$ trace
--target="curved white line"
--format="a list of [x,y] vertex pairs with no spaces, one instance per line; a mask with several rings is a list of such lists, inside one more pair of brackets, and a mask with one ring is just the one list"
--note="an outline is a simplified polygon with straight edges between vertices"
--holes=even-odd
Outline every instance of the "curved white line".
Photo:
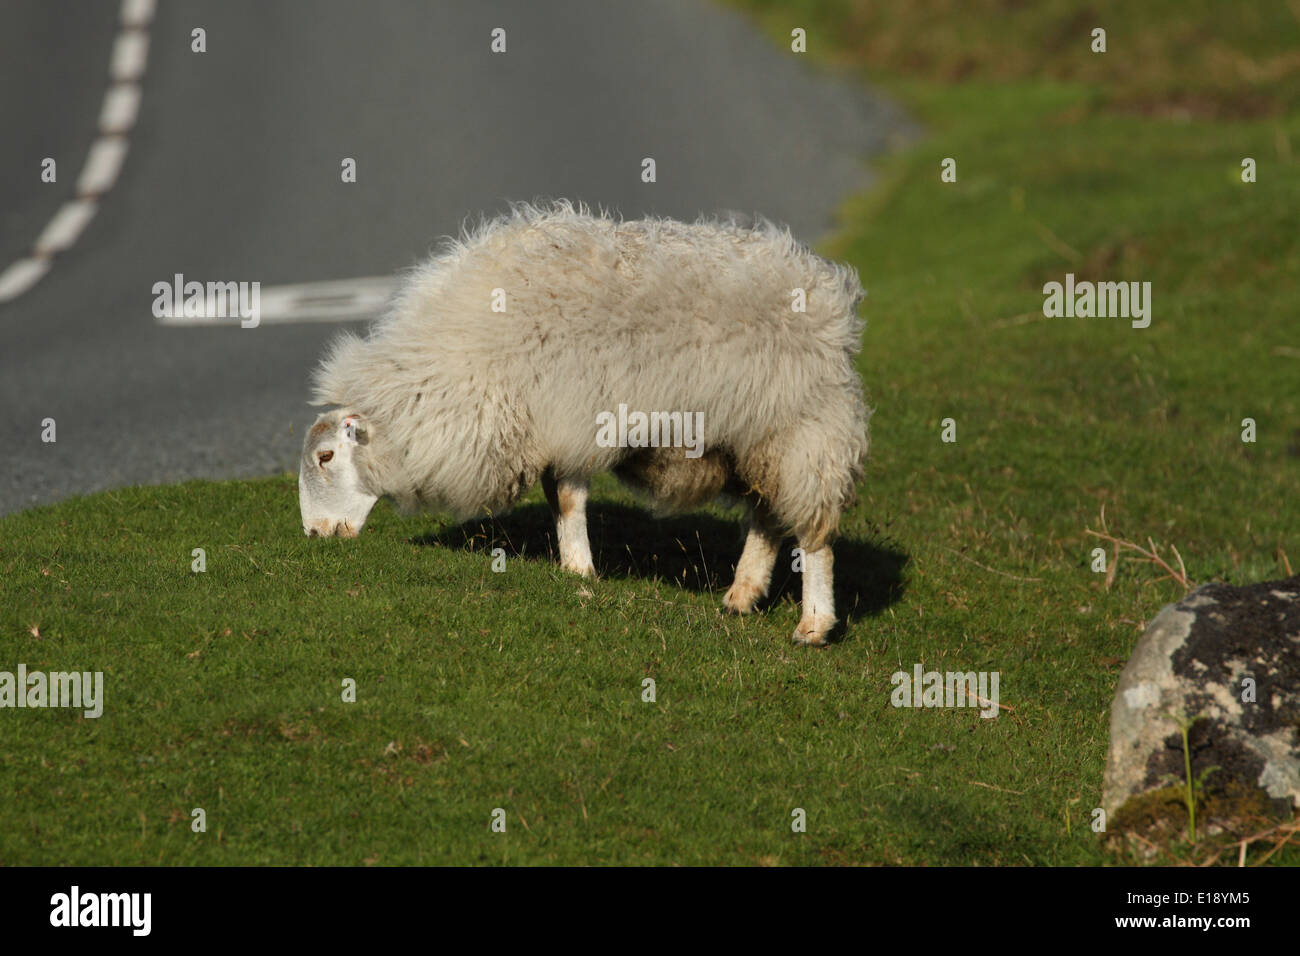
[[155,11],[155,0],[123,0],[120,15],[120,29],[116,36],[109,71],[112,82],[107,91],[98,121],[98,135],[91,147],[76,185],[76,198],[64,203],[37,238],[30,255],[13,263],[0,274],[0,304],[16,299],[39,282],[50,269],[54,255],[71,247],[95,215],[100,198],[116,181],[128,149],[127,134],[137,119],[141,94],[139,83],[146,67],[149,39],[147,30]]

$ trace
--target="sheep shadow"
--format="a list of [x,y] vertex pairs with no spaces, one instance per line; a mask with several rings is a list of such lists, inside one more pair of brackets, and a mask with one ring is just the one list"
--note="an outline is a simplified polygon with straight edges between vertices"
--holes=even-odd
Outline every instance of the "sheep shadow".
[[[621,503],[592,501],[588,507],[588,531],[597,572],[602,579],[638,578],[663,580],[697,593],[716,593],[719,598],[729,585],[744,542],[744,526],[739,514],[730,520],[701,512],[661,517]],[[903,552],[866,541],[842,538],[835,541],[835,595],[841,623],[831,638],[837,641],[854,619],[875,616],[902,599],[904,589],[903,571],[910,557]],[[440,532],[412,537],[412,544],[488,554],[498,547],[514,558],[558,561],[558,552],[551,510],[543,504],[530,504],[502,516],[472,520]],[[800,601],[800,575],[793,570],[793,538],[784,541],[767,598],[757,607],[760,612],[789,598]]]

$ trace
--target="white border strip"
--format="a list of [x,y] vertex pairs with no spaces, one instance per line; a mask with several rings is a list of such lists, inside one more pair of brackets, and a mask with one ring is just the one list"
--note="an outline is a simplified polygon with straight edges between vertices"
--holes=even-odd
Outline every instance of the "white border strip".
[[123,0],[120,15],[120,29],[116,36],[109,70],[112,83],[106,92],[98,123],[98,135],[91,147],[76,186],[76,198],[65,203],[41,232],[29,256],[10,264],[0,275],[0,304],[16,299],[39,282],[50,269],[53,256],[70,248],[80,236],[96,213],[99,202],[116,181],[128,149],[127,134],[137,118],[141,96],[140,82],[146,67],[149,42],[148,29],[155,11],[155,0]]

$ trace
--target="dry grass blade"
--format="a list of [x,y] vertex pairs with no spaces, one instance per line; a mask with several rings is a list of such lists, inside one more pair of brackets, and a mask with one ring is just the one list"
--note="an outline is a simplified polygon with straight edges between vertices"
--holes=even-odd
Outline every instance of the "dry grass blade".
[[1110,543],[1114,549],[1114,558],[1108,570],[1105,583],[1106,589],[1110,590],[1115,578],[1115,572],[1121,551],[1131,552],[1140,560],[1153,564],[1165,572],[1163,576],[1147,583],[1152,584],[1168,579],[1176,581],[1187,591],[1191,591],[1195,584],[1188,579],[1184,562],[1176,546],[1169,545],[1178,565],[1177,571],[1160,555],[1159,550],[1151,537],[1147,537],[1147,547],[1117,537],[1107,532],[1103,507],[1100,518],[1102,532],[1084,528],[1086,534]]
[[944,546],[943,549],[959,557],[984,570],[1017,581],[1028,583],[1041,583],[1042,578],[1019,576],[987,566],[954,549]]
[[1272,848],[1262,857],[1250,865],[1259,867],[1285,846],[1297,832],[1300,832],[1300,821],[1278,825],[1268,830],[1242,840],[1241,844],[1242,848],[1239,865],[1244,865],[1246,849],[1247,845],[1257,840],[1276,835],[1278,838]]

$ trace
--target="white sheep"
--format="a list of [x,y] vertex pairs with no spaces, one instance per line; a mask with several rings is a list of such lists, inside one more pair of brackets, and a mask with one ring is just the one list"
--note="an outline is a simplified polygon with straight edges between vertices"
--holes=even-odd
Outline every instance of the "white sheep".
[[364,339],[348,333],[336,340],[314,375],[314,404],[338,406],[319,416],[306,436],[299,480],[302,522],[308,535],[357,535],[378,497],[389,496],[405,511],[440,506],[459,518],[510,508],[539,478],[556,519],[561,567],[588,577],[595,573],[584,517],[590,477],[605,470],[648,495],[658,510],[689,509],[723,496],[748,504],[749,530],[724,606],[747,614],[766,593],[783,535],[793,534],[803,552],[803,606],[794,641],[822,645],[835,623],[831,541],[843,511],[852,504],[868,448],[867,411],[854,363],[863,327],[854,310],[863,293],[854,270],[819,258],[771,223],[621,221],[560,202],[544,208],[524,204],[452,242],[406,278],[388,313]]

